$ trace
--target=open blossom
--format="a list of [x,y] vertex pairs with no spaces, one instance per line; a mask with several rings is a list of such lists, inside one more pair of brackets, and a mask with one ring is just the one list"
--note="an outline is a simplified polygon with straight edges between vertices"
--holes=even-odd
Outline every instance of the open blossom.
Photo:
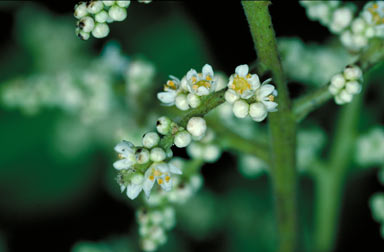
[[216,82],[214,78],[214,73],[212,68],[209,64],[205,64],[202,69],[202,73],[197,73],[195,69],[192,69],[187,73],[186,78],[188,91],[193,94],[200,96],[208,95],[210,93],[214,92],[216,87]]
[[242,98],[243,99],[247,99],[253,96],[255,90],[260,86],[260,82],[259,78],[257,74],[250,74],[248,65],[244,64],[245,65],[239,65],[235,70],[235,74],[231,75],[229,80],[228,87],[228,91],[226,92],[230,92],[233,96]]
[[142,174],[138,173],[135,173],[131,178],[128,184],[129,185],[121,185],[121,189],[122,193],[126,188],[127,190],[127,192],[126,193],[128,198],[129,198],[132,200],[136,198],[139,195],[143,188],[144,177]]
[[145,173],[144,178],[143,189],[147,196],[149,197],[151,189],[152,189],[156,181],[161,186],[163,190],[168,191],[170,191],[172,187],[172,182],[171,173],[176,174],[182,174],[182,171],[177,167],[171,164],[166,163],[162,162],[155,162],[149,167]]
[[118,169],[119,170],[124,169],[128,169],[129,168],[136,163],[136,155],[135,153],[136,149],[134,145],[130,142],[123,140],[123,141],[116,145],[114,149],[118,153],[120,160],[117,161],[113,163],[114,168]]
[[266,79],[268,80],[264,81],[260,88],[256,90],[255,94],[256,100],[257,102],[250,105],[250,108],[249,113],[253,120],[259,122],[263,120],[267,117],[268,112],[273,112],[277,111],[277,106],[279,105],[275,102],[274,101],[276,95],[277,97],[277,91],[276,91],[274,86],[268,83],[272,80],[270,79]]
[[176,96],[180,93],[181,89],[180,91],[181,84],[180,86],[180,80],[174,76],[171,75],[169,76],[171,80],[168,80],[166,84],[164,86],[164,92],[161,92],[157,94],[158,99],[165,105],[167,106],[171,106],[175,104]]
[[384,2],[380,1],[372,1],[374,2],[369,2],[365,5],[364,10],[362,13],[363,18],[371,25],[374,27],[376,35],[379,36],[383,36],[384,34]]

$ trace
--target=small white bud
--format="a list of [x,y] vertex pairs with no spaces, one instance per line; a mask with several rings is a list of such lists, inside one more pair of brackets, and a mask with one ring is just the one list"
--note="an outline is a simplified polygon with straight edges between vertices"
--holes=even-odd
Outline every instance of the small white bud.
[[359,49],[363,48],[368,44],[368,40],[365,36],[358,34],[356,35],[354,35],[353,39],[355,47],[357,47]]
[[80,39],[84,40],[88,40],[90,36],[90,33],[85,32],[81,30],[79,29],[81,28],[76,28],[76,34]]
[[248,115],[249,111],[249,104],[243,100],[239,100],[235,102],[232,109],[235,116],[239,118],[244,118]]
[[255,103],[251,104],[249,109],[249,113],[253,120],[259,122],[265,119],[268,113],[265,107],[262,103]]
[[205,133],[207,128],[206,123],[206,121],[201,117],[193,117],[191,118],[190,118],[187,124],[187,129],[188,131],[192,136],[199,137],[203,136]]
[[357,81],[348,81],[346,84],[346,91],[351,94],[356,94],[360,93],[361,89],[361,86],[359,82]]
[[192,139],[191,136],[188,132],[184,130],[185,131],[178,132],[175,136],[174,140],[174,144],[179,148],[183,148],[189,145],[190,144]]
[[155,241],[151,239],[147,238],[146,238],[142,240],[142,244],[141,246],[144,252],[145,251],[155,251],[157,249],[157,245]]
[[112,0],[105,0],[107,1],[102,1],[104,5],[108,7],[114,5],[116,1]]
[[209,144],[211,145],[207,145],[204,149],[203,156],[205,161],[208,162],[216,162],[220,155],[220,150],[217,145]]
[[235,94],[236,93],[228,90],[225,93],[224,97],[227,102],[232,104],[238,100],[239,98],[239,96]]
[[178,109],[185,111],[189,109],[189,106],[187,96],[184,94],[180,94],[176,96],[175,100],[175,104]]
[[352,47],[354,46],[354,42],[352,32],[349,30],[344,31],[341,35],[340,38],[340,39],[343,45],[345,45],[347,47]]
[[344,75],[347,80],[356,80],[362,77],[362,72],[360,68],[356,66],[348,66],[350,67],[346,67],[344,71]]
[[375,36],[375,29],[372,27],[368,27],[365,31],[365,35],[367,38],[371,38],[371,37]]
[[328,90],[332,95],[337,95],[340,91],[341,89],[336,87],[333,85],[329,85]]
[[173,156],[173,152],[170,147],[166,152],[166,157],[168,158],[172,158]]
[[115,5],[110,8],[108,13],[111,18],[116,21],[123,21],[127,16],[127,12],[125,8],[121,8],[121,7]]
[[92,17],[86,16],[82,18],[77,22],[78,29],[79,28],[84,32],[88,33],[92,31],[95,25],[94,19]]
[[198,107],[201,103],[200,97],[194,94],[190,93],[187,95],[187,99],[189,104],[192,108],[194,108]]
[[125,1],[116,1],[119,6],[125,8],[129,7],[130,3],[131,2],[127,0]]
[[95,15],[95,18],[96,22],[101,23],[105,23],[107,21],[108,17],[109,17],[107,12],[103,10],[104,11],[101,11]]
[[102,1],[92,1],[87,4],[87,8],[89,13],[95,14],[101,11],[104,7],[104,5]]
[[202,158],[204,154],[203,152],[204,150],[201,145],[195,142],[192,142],[187,148],[187,152],[189,156],[196,159],[200,159]]
[[156,125],[157,131],[161,134],[165,135],[168,134],[171,128],[171,124],[172,122],[168,117],[162,116],[157,121]]
[[144,148],[139,148],[136,152],[136,157],[137,163],[142,164],[144,164],[148,162],[149,160],[149,153],[148,149]]
[[152,149],[150,153],[150,159],[155,162],[159,162],[163,161],[166,157],[166,153],[165,152],[162,148],[158,147],[156,147]]
[[334,11],[332,19],[331,27],[330,27],[333,32],[339,32],[341,31],[349,25],[352,20],[353,16],[352,15],[352,11],[348,8],[339,8]]
[[103,23],[97,23],[92,31],[92,35],[96,38],[103,38],[107,36],[108,36],[109,32],[109,28],[107,24]]
[[82,2],[78,4],[75,7],[75,9],[74,14],[75,18],[79,19],[87,15],[88,13],[87,7],[85,2]]
[[352,101],[353,97],[354,96],[346,91],[347,90],[342,90],[338,96],[340,100],[344,102],[344,103],[348,103]]
[[144,135],[142,140],[143,146],[150,149],[151,148],[159,144],[160,139],[159,135],[155,132],[149,132]]
[[345,83],[345,79],[343,75],[341,74],[338,74],[334,75],[331,79],[331,85],[335,87],[336,88],[340,89],[344,87]]
[[366,26],[366,24],[364,20],[365,19],[360,18],[356,18],[352,23],[352,27],[351,28],[354,34],[355,33],[360,33],[364,31]]

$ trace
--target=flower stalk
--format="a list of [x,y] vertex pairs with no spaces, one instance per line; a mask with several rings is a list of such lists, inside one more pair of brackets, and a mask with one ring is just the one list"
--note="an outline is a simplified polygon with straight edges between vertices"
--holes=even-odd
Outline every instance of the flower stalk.
[[277,222],[279,237],[279,246],[278,251],[285,252],[291,252],[296,250],[297,230],[296,182],[295,153],[296,138],[295,127],[296,127],[294,118],[291,112],[291,106],[285,78],[279,58],[275,36],[268,9],[270,1],[243,1],[242,4],[249,24],[252,37],[259,62],[271,75],[277,87],[278,95],[276,100],[279,105],[277,112],[271,113],[269,117],[271,174],[273,182],[273,186],[276,205]]

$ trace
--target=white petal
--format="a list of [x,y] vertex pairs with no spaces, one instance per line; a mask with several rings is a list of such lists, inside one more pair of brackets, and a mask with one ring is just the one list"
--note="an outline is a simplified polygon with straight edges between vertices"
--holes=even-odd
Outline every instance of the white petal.
[[121,192],[123,192],[126,188],[126,186],[125,185],[121,185],[120,188]]
[[262,85],[269,84],[272,80],[272,78],[270,78],[268,79],[263,82],[262,81]]
[[147,180],[146,178],[143,184],[143,189],[147,197],[149,197],[150,193],[151,190],[155,182],[155,178],[154,180],[150,180],[148,177]]
[[242,93],[244,94],[241,94],[241,98],[244,99],[248,99],[253,96],[254,92],[251,90],[246,90]]
[[160,178],[163,180],[163,184],[162,182],[160,185],[164,191],[168,191],[167,192],[171,190],[172,188],[172,178],[169,178],[171,179],[167,182],[164,178]]
[[169,75],[170,80],[171,79],[178,84],[180,83],[180,79],[179,79],[176,77],[172,75]]
[[143,188],[144,187],[140,184],[131,184],[127,186],[127,196],[131,199],[133,200],[134,199],[137,197]]
[[157,94],[157,98],[163,103],[169,105],[173,105],[175,101],[176,93],[175,91],[170,91],[166,92],[160,92]]
[[169,171],[174,174],[182,174],[182,172],[180,168],[174,165],[169,163],[168,165],[169,167]]
[[208,75],[212,78],[214,77],[214,73],[212,68],[211,65],[207,64],[205,64],[202,69],[202,73],[204,78]]
[[134,145],[130,142],[124,140],[115,146],[114,150],[119,153],[125,155],[125,154],[134,153]]
[[188,81],[191,80],[192,77],[195,76],[197,77],[197,73],[195,69],[190,69],[187,73],[186,77]]
[[231,75],[228,82],[227,86],[230,90],[231,88],[233,83],[234,75]]
[[165,173],[169,172],[169,169],[168,164],[164,163],[160,163],[156,165],[156,169],[163,173]]
[[204,96],[209,94],[209,90],[205,87],[204,86],[200,86],[197,91],[196,94],[200,96]]
[[278,105],[276,102],[268,101],[263,101],[263,103],[265,106],[268,112],[274,112],[278,110],[276,109]]
[[249,68],[247,64],[243,64],[245,65],[238,65],[240,66],[236,67],[235,72],[241,77],[246,77],[247,73],[248,75]]
[[259,78],[257,74],[253,74],[251,77],[251,78],[248,79],[248,81],[251,85],[251,89],[254,90],[255,90],[260,87],[260,82]]
[[261,99],[271,94],[275,89],[276,88],[272,85],[268,84],[263,84],[265,85],[262,85],[258,91],[258,97]]
[[123,160],[119,160],[113,163],[114,168],[118,170],[130,168],[133,164],[133,162],[131,160],[127,159],[121,159]]

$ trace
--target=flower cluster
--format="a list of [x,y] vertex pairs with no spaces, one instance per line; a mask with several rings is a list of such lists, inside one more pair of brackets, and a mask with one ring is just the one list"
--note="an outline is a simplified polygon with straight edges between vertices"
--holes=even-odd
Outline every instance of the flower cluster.
[[[90,0],[92,1],[82,2],[78,3],[75,7],[74,14],[75,18],[78,19],[76,33],[78,37],[84,40],[88,40],[91,34],[96,38],[103,38],[108,36],[110,30],[108,24],[117,21],[122,21],[126,19],[127,15],[127,9],[130,5],[130,1],[126,0],[122,1],[118,1],[106,0],[108,1]],[[152,1],[138,1],[140,2],[147,3]]]
[[372,129],[366,134],[359,137],[357,141],[356,158],[358,163],[365,166],[372,165],[384,165],[384,127],[378,127]]
[[[120,171],[118,181],[121,187],[121,191],[127,190],[127,196],[131,199],[135,199],[143,189],[148,198],[156,181],[163,190],[169,192],[172,188],[172,174],[183,174],[180,168],[165,160],[172,158],[173,154],[170,148],[165,149],[160,146],[160,135],[156,132],[147,132],[142,139],[142,146],[136,146],[130,142],[124,140],[115,146],[115,150],[118,154],[120,159],[113,164],[114,168]],[[204,119],[200,117],[194,117],[190,118],[185,129],[176,124],[166,117],[160,117],[157,122],[157,129],[159,133],[164,135],[171,134],[173,136],[173,142],[177,147],[182,148],[188,146],[191,142],[192,138],[199,140],[204,137],[206,130],[206,123]]]
[[216,91],[216,83],[217,83],[212,67],[208,64],[203,66],[201,74],[194,69],[189,70],[185,76],[180,80],[174,76],[171,75],[170,78],[164,86],[164,92],[159,92],[157,96],[158,98],[164,105],[169,106],[175,105],[179,109],[185,111],[189,109],[198,107],[201,103],[201,96],[205,96],[211,93]]
[[255,121],[259,122],[265,119],[269,112],[277,111],[277,104],[274,100],[277,93],[274,86],[268,83],[272,80],[268,79],[261,84],[257,74],[250,74],[248,65],[239,65],[235,70],[235,74],[231,75],[228,84],[228,89],[225,94],[225,98],[228,103],[233,104],[232,109],[235,116],[239,118],[245,118],[248,114]]
[[370,202],[371,209],[373,218],[378,222],[381,224],[381,235],[384,239],[384,193],[376,193],[371,197]]
[[152,251],[156,250],[158,246],[162,245],[167,241],[166,231],[174,227],[175,223],[175,210],[170,206],[157,209],[140,209],[137,213],[137,219],[139,226],[139,233],[142,238],[141,241],[141,246],[144,251]]
[[301,5],[306,8],[306,14],[311,20],[318,21],[323,25],[328,27],[331,32],[338,34],[348,27],[351,22],[353,18],[353,9],[354,9],[352,5],[342,5],[340,1],[300,1]]
[[332,77],[331,82],[329,86],[329,91],[335,98],[335,102],[340,105],[351,102],[353,98],[353,96],[361,92],[362,74],[360,67],[356,66],[347,66],[342,73],[337,74]]
[[373,1],[366,4],[363,10],[358,17],[353,20],[350,27],[342,33],[340,38],[342,43],[348,48],[353,51],[357,51],[367,46],[369,39],[375,37],[384,37],[384,2],[378,1]]

